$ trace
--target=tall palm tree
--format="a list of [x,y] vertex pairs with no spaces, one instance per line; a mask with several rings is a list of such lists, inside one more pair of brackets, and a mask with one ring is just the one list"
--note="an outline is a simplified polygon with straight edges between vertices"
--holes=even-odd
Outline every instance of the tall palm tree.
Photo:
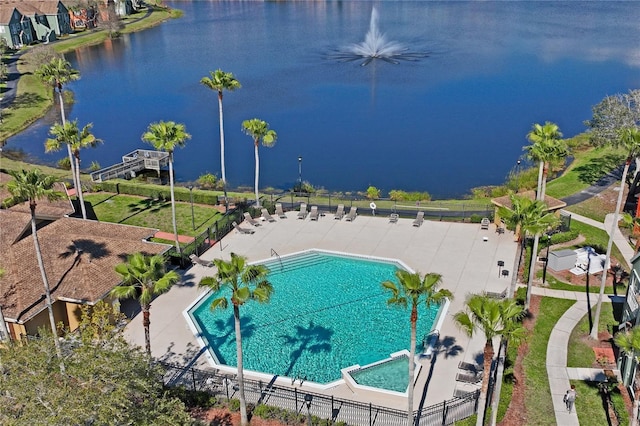
[[483,355],[483,361],[484,371],[480,397],[478,405],[478,415],[477,426],[483,425],[485,409],[491,366],[494,355],[493,338],[499,336],[508,341],[516,344],[524,338],[526,331],[520,323],[526,312],[512,299],[496,300],[483,295],[472,295],[465,301],[465,310],[459,312],[454,315],[454,319],[458,326],[471,338],[477,332],[483,333],[486,340]]
[[[61,57],[55,57],[48,63],[39,66],[35,73],[37,77],[41,79],[44,83],[53,87],[55,93],[57,89],[59,101],[62,126],[65,125],[66,121],[63,97],[63,86],[69,82],[80,79],[80,75],[79,71],[72,68],[70,63]],[[68,144],[67,149],[71,166],[71,170],[74,181],[74,187],[78,189],[80,185],[79,178],[77,182],[74,167],[74,163],[71,148]]]
[[636,127],[621,129],[617,145],[622,146],[628,154],[624,166],[612,224],[610,229],[605,259],[604,272],[603,270],[600,288],[593,325],[589,336],[593,339],[598,339],[598,327],[600,316],[602,303],[609,267],[614,235],[619,219],[627,173],[630,165],[633,160],[640,155],[640,130]]
[[408,426],[412,426],[414,421],[413,416],[414,382],[415,369],[416,333],[418,314],[418,305],[424,303],[428,309],[433,305],[441,304],[445,299],[452,299],[453,295],[449,290],[438,288],[442,282],[442,275],[435,273],[428,273],[422,278],[419,273],[413,273],[403,270],[396,270],[396,276],[398,283],[389,280],[382,283],[383,288],[387,291],[391,293],[391,298],[387,299],[387,304],[391,306],[399,306],[406,308],[409,304],[411,309],[410,320],[411,339],[410,344],[408,398]]
[[[92,123],[87,124],[80,131],[77,120],[73,120],[61,125],[57,123],[52,126],[49,132],[53,138],[47,139],[45,143],[45,152],[58,151],[61,149],[62,145],[66,145],[71,148],[75,163],[72,169],[75,173],[74,181],[80,183],[80,149],[89,147],[94,148],[103,141],[91,134]],[[87,220],[86,210],[81,185],[77,185],[77,196],[78,194],[83,219]]]
[[210,72],[210,77],[203,77],[199,82],[211,90],[217,91],[218,95],[219,113],[220,146],[221,162],[221,175],[225,191],[225,199],[226,197],[226,183],[225,160],[224,130],[223,119],[223,91],[233,91],[242,87],[240,83],[231,72],[223,72],[220,68],[214,72]]
[[255,118],[253,119],[242,121],[242,129],[244,133],[252,137],[254,143],[255,169],[255,184],[254,182],[255,189],[256,207],[260,207],[260,203],[258,191],[259,183],[259,156],[258,149],[260,142],[267,147],[271,147],[276,143],[277,135],[274,130],[269,129],[269,124],[265,121]]
[[7,183],[7,188],[11,195],[11,202],[21,202],[28,201],[31,215],[31,229],[36,256],[41,275],[42,280],[45,290],[45,298],[49,316],[50,324],[55,343],[56,353],[60,363],[60,370],[63,375],[65,368],[55,320],[52,304],[51,292],[46,272],[43,261],[42,254],[37,234],[36,211],[37,201],[41,199],[46,199],[53,201],[61,198],[62,194],[54,190],[53,187],[57,180],[54,176],[46,175],[42,173],[38,168],[32,170],[9,171],[9,173],[14,179]]
[[176,218],[174,188],[173,161],[173,153],[176,147],[183,147],[187,140],[191,138],[191,135],[187,133],[184,125],[176,123],[172,121],[161,121],[149,125],[147,130],[142,136],[142,140],[150,144],[158,151],[166,151],[169,155],[169,167],[170,189],[172,216],[172,222],[177,253],[181,256],[181,250],[178,237]]
[[165,293],[171,288],[171,286],[179,281],[179,276],[174,270],[166,271],[166,259],[161,255],[154,255],[150,256],[140,253],[136,253],[127,257],[127,262],[117,265],[115,269],[122,279],[122,283],[112,289],[111,295],[119,299],[128,298],[136,298],[140,304],[143,315],[143,324],[145,336],[145,346],[147,354],[151,359],[151,348],[149,327],[150,325],[150,312],[151,302],[155,296]]
[[527,134],[527,138],[532,144],[523,148],[527,152],[527,156],[530,160],[539,162],[539,172],[537,192],[537,200],[544,200],[544,196],[546,189],[546,181],[550,164],[568,156],[568,149],[565,141],[561,139],[562,135],[558,127],[555,123],[547,122],[544,125],[534,124],[532,130]]
[[[4,316],[2,312],[2,307],[0,304],[0,342],[5,340],[9,340],[9,333],[6,324]],[[6,271],[2,268],[0,268],[0,279],[2,279]]]
[[[532,256],[527,283],[527,294],[525,304],[525,309],[528,309],[530,304],[531,290],[532,285],[535,274],[535,258],[537,254],[539,236],[547,230],[556,226],[559,220],[554,214],[548,211],[548,206],[543,202],[539,200],[532,200],[528,198],[511,194],[511,208],[503,207],[499,208],[498,213],[505,222],[509,230],[514,228],[521,242],[519,260],[524,252],[524,238],[527,236],[534,236],[534,242],[532,250]],[[515,289],[510,287],[510,296],[512,296]]]
[[246,258],[231,252],[231,261],[226,261],[219,259],[213,260],[218,271],[214,277],[204,277],[197,285],[209,288],[212,292],[216,293],[222,290],[227,290],[231,293],[227,296],[222,294],[211,302],[211,309],[226,309],[230,302],[233,306],[233,311],[235,330],[237,358],[238,381],[239,391],[241,422],[243,426],[248,425],[247,409],[244,388],[241,326],[240,313],[240,307],[252,300],[261,303],[268,303],[274,288],[267,279],[269,269],[263,265],[250,265],[246,263]]
[[623,352],[633,359],[635,366],[635,377],[632,383],[635,385],[634,394],[635,395],[631,419],[631,425],[636,426],[638,423],[638,412],[640,404],[640,372],[638,369],[638,364],[640,364],[640,327],[636,326],[629,331],[620,332],[615,335],[614,342],[620,349]]

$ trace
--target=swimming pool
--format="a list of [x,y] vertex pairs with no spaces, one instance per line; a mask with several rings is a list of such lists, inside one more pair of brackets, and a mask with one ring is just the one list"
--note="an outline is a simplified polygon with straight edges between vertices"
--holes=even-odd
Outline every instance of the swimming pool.
[[[341,369],[357,364],[368,365],[388,357],[390,353],[409,348],[410,340],[409,310],[387,307],[386,302],[390,295],[382,290],[381,281],[394,280],[397,268],[410,269],[398,261],[360,257],[317,250],[310,250],[260,263],[270,268],[269,280],[275,289],[269,304],[248,303],[241,308],[244,366],[246,370],[293,378],[298,378],[317,383],[330,383],[341,379]],[[215,295],[208,294],[194,304],[187,312],[204,344],[208,346],[215,363],[233,366],[237,365],[232,310],[212,311],[208,308]],[[438,311],[437,306],[429,311],[421,310],[418,322],[418,341],[431,330]]]

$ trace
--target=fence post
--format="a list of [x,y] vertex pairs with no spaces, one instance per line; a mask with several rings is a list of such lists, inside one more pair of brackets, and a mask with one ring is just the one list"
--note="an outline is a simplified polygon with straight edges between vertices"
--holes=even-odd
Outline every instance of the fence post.
[[228,402],[230,400],[229,395],[229,380],[226,376],[224,380],[225,384],[226,396]]
[[193,385],[193,391],[195,391],[197,390],[196,387],[195,372],[193,368],[191,368],[192,381]]
[[371,426],[373,425],[372,418],[372,403],[369,403],[369,426]]
[[442,424],[443,426],[447,424],[446,422],[447,412],[447,400],[443,401],[443,405],[442,420]]
[[294,388],[295,407],[295,411],[297,412],[298,408],[298,401],[297,388]]
[[333,423],[335,414],[334,407],[334,397],[335,396],[331,395],[331,424]]

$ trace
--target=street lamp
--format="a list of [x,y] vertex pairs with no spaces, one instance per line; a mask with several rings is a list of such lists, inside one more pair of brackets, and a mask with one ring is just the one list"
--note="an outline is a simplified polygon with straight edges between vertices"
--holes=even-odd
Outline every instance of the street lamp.
[[301,175],[302,167],[302,156],[300,156],[298,157],[299,171],[299,179],[298,177],[299,187],[301,191],[302,189],[302,173]]
[[311,394],[305,394],[305,395],[304,399],[306,404],[307,410],[307,425],[310,426],[311,426],[312,422],[310,411],[311,404],[313,397]]
[[542,279],[543,284],[546,283],[546,277],[547,267],[549,259],[549,250],[550,246],[551,236],[550,234],[547,234],[547,247],[545,260]]
[[518,193],[519,189],[519,172],[521,161],[522,160],[517,160],[516,169],[516,193]]
[[193,195],[192,191],[194,187],[192,186],[194,185],[190,185],[188,186],[190,193],[191,212],[192,220],[192,227],[194,231],[195,229],[194,214],[193,199]]

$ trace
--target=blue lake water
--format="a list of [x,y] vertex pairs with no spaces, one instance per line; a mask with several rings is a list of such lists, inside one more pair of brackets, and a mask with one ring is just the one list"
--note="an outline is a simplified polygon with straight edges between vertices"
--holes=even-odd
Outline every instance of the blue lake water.
[[[66,55],[83,78],[67,86],[74,92],[76,103],[68,115],[83,124],[93,121],[95,134],[106,142],[99,148],[82,152],[84,167],[96,160],[104,167],[120,160],[121,155],[144,145],[139,138],[151,121],[172,120],[184,123],[194,138],[174,156],[178,181],[194,180],[205,171],[220,174],[217,97],[198,81],[217,67],[234,73],[244,87],[224,96],[227,179],[232,186],[253,185],[254,162],[252,140],[240,131],[242,120],[257,117],[268,121],[279,137],[275,148],[261,148],[261,187],[289,188],[298,178],[298,156],[302,156],[302,178],[330,190],[355,191],[374,185],[382,189],[426,190],[438,198],[461,195],[474,186],[500,184],[521,155],[533,122],[556,121],[566,137],[582,132],[592,106],[606,96],[640,86],[640,9],[636,2],[540,2],[322,1],[318,2],[183,2],[167,4],[183,10],[185,16],[151,29]],[[392,64],[376,60],[364,68],[357,62],[341,62],[328,58],[332,51],[364,39],[374,5],[379,13],[379,27],[388,39],[406,44],[412,51],[430,51],[430,56],[419,61]],[[51,119],[44,119],[8,142],[8,147],[19,147],[47,162],[54,162],[65,154],[44,154],[43,145]]]

